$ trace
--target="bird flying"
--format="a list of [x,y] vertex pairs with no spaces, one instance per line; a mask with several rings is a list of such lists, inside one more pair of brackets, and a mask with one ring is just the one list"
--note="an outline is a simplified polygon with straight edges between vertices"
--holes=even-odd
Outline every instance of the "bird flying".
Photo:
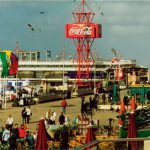
[[112,53],[114,53],[116,57],[117,53],[117,50],[113,48],[111,49]]
[[35,31],[32,25],[30,24],[28,24],[28,27],[33,31]]
[[103,12],[99,13],[103,16],[104,16],[104,13]]
[[101,7],[99,7],[100,13],[103,17],[104,15],[105,14],[101,11]]
[[41,11],[40,14],[45,14],[47,12]]

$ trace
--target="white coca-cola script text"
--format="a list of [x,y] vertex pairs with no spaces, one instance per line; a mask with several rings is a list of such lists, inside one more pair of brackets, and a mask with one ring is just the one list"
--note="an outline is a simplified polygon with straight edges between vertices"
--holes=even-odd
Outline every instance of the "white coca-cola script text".
[[92,31],[92,27],[81,27],[83,28],[75,27],[71,27],[69,31],[69,35],[91,35]]

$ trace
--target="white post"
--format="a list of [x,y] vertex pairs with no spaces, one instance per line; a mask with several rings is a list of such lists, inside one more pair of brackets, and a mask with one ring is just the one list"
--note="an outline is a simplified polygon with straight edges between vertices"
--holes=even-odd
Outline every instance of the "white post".
[[[3,91],[5,91],[4,96],[5,94],[4,99],[4,109],[8,108],[7,107],[7,99],[6,94],[6,90]],[[7,87],[7,78],[8,77],[4,78],[4,82],[6,83],[6,89]]]
[[[5,109],[6,109],[7,105],[6,102],[7,104],[6,99],[7,101],[6,97],[5,84],[7,82],[4,82],[8,79],[4,78],[3,79],[3,83],[2,81],[3,85],[2,83],[3,91],[3,101],[2,108]],[[5,79],[6,79],[6,80],[5,81]]]
[[15,84],[16,86],[16,97],[17,107],[18,105],[18,71],[16,75],[16,80]]

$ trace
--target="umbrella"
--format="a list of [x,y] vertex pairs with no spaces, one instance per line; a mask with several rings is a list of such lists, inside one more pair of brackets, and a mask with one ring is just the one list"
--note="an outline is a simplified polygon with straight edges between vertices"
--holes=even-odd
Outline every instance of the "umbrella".
[[[128,132],[128,138],[136,138],[136,125],[135,118],[136,120],[135,115],[135,114],[136,113],[132,112],[131,111],[129,119]],[[129,146],[131,149],[132,150],[137,150],[138,149],[137,145],[137,141],[131,141],[133,142],[129,142]]]
[[119,125],[122,126],[123,125],[124,115],[125,111],[126,111],[125,107],[124,102],[125,101],[121,100],[120,106],[120,110],[119,114],[120,112]]
[[141,92],[141,99],[142,107],[145,102],[145,89],[143,84],[142,83]]
[[46,127],[45,129],[44,119],[41,119],[39,122],[38,136],[37,137],[36,146],[35,150],[47,150],[48,147],[47,142]]
[[117,87],[116,83],[115,85],[114,83],[113,90],[113,102],[116,104],[118,100]]
[[[94,133],[94,129],[92,125],[89,125],[87,128],[87,130],[85,140],[85,144],[87,144],[95,140],[96,140],[95,134]],[[90,149],[95,147],[95,145],[91,146],[90,146],[86,148],[86,150],[90,150]]]
[[126,110],[124,103],[123,99],[122,101],[121,99],[120,108],[120,112],[121,114],[125,112]]
[[134,111],[136,108],[135,101],[134,97],[132,97],[130,105],[131,107],[131,111]]

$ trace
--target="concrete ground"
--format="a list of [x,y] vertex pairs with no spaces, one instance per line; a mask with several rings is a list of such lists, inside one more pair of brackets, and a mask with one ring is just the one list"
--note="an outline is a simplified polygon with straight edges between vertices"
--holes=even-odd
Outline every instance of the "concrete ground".
[[[46,112],[50,109],[55,111],[57,113],[56,120],[57,125],[58,123],[58,119],[62,109],[61,108],[61,100],[57,100],[59,101],[56,101],[44,103],[33,105],[31,105],[32,114],[30,122],[30,124],[27,124],[27,129],[32,132],[35,131],[37,123],[42,116],[45,117]],[[7,105],[7,109],[5,110],[0,110],[0,125],[4,125],[5,124],[9,114],[10,114],[13,116],[14,120],[14,124],[17,123],[20,125],[22,124],[21,112],[23,108],[24,107],[12,107],[12,103],[8,103]],[[112,112],[109,110],[98,110],[93,117],[94,120],[100,119],[100,125],[108,125],[109,123],[108,119],[111,117],[112,118],[116,120],[112,124],[115,125],[118,123],[118,119],[115,119],[116,115],[118,115],[118,113],[114,112],[116,111]],[[81,98],[79,97],[77,98],[67,99],[68,105],[67,109],[67,113],[71,121],[72,121],[73,117],[77,115],[81,115],[80,112],[81,102]],[[85,100],[89,100],[89,96],[87,96],[86,95]],[[90,116],[89,117],[90,119]]]

